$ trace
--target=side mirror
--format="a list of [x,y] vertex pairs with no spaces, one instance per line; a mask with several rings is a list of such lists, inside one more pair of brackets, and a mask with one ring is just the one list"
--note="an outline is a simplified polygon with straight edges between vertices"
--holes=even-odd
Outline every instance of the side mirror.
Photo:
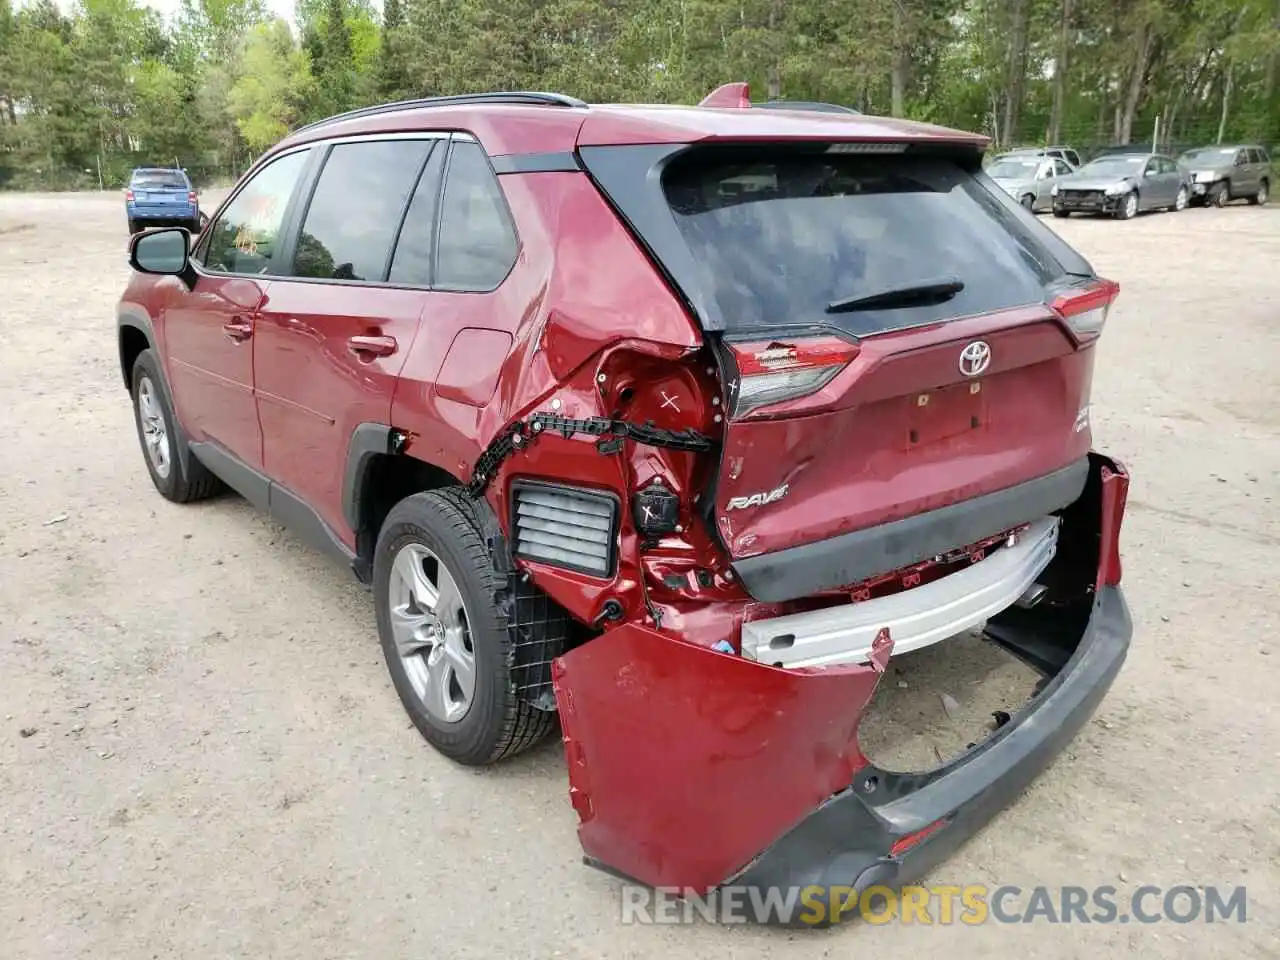
[[159,275],[185,275],[189,269],[189,252],[190,234],[182,228],[162,228],[137,234],[131,239],[129,262],[132,268],[143,273]]

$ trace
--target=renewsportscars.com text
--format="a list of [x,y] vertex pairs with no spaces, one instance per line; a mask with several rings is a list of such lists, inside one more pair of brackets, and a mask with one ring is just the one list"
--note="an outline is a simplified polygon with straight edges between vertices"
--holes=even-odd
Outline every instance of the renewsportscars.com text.
[[858,919],[871,924],[981,925],[989,923],[1014,924],[1243,923],[1247,921],[1247,892],[1245,887],[1142,885],[1122,892],[1114,886],[1019,887],[1018,885],[951,885],[907,886],[897,890],[875,885],[860,893],[848,886],[814,886],[766,889],[726,886],[704,896],[687,890],[626,885],[622,890],[621,919],[624,924],[680,924],[697,922],[806,924],[817,925]]

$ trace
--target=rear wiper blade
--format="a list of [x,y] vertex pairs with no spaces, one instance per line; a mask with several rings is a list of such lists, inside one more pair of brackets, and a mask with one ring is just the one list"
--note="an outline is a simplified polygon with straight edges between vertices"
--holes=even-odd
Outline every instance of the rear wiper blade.
[[828,303],[825,310],[828,314],[880,308],[895,308],[945,302],[964,289],[965,285],[957,276],[946,276],[904,286],[886,289],[875,293],[838,299]]

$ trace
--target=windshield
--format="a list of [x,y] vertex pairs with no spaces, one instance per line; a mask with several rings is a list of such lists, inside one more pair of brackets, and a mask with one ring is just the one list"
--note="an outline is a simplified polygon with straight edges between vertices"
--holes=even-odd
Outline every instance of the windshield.
[[1078,172],[1084,175],[1109,176],[1126,176],[1138,173],[1143,169],[1147,160],[1146,156],[1114,156],[1095,159],[1081,168]]
[[1202,163],[1229,163],[1234,160],[1237,150],[1233,148],[1206,148],[1189,151],[1183,154],[1180,159],[1187,161]]
[[187,182],[183,174],[177,171],[138,171],[133,174],[132,181],[132,187],[147,189],[187,189]]
[[[692,254],[699,287],[715,304],[727,330],[798,325],[834,325],[858,335],[1044,301],[1045,285],[1063,274],[1062,266],[1021,224],[1015,212],[965,170],[949,160],[894,156],[779,154],[771,158],[758,152],[745,161],[676,161],[665,173],[662,185],[680,231]],[[825,310],[829,303],[919,284],[944,275],[956,278],[964,287],[944,304],[895,305],[832,315]]]
[[995,162],[988,168],[987,173],[994,178],[1017,179],[1033,179],[1039,166],[1039,159],[1021,159],[1007,158]]

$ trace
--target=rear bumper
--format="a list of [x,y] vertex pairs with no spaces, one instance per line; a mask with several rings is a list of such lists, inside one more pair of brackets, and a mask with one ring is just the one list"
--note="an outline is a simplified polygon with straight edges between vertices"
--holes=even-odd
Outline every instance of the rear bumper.
[[864,663],[870,659],[877,634],[887,627],[894,641],[894,655],[909,652],[966,632],[1008,607],[1025,594],[1055,556],[1060,521],[1049,516],[1034,523],[1016,539],[975,564],[933,582],[881,598],[744,623],[742,627],[741,648],[744,657],[782,667],[811,667],[845,663]]
[[[868,766],[859,770],[851,785],[819,807],[726,883],[728,887],[759,890],[822,887],[828,914],[815,923],[812,915],[803,923],[822,926],[832,921],[830,902],[848,903],[843,915],[855,913],[851,891],[859,895],[873,887],[895,888],[916,879],[941,862],[1020,793],[1061,752],[1093,714],[1124,664],[1133,628],[1120,587],[1106,587],[1099,591],[1081,641],[1066,665],[1011,722],[969,753],[929,773],[902,775]],[[931,828],[923,840],[896,854],[893,846]]]
[[743,585],[756,600],[778,602],[809,596],[822,591],[837,588],[913,564],[1000,531],[1040,519],[1073,503],[1082,493],[1090,470],[1087,456],[1063,469],[1012,487],[915,516],[804,545],[734,561],[733,568]]
[[131,219],[142,222],[186,223],[195,219],[198,215],[198,205],[176,205],[160,207],[127,207],[127,216]]

